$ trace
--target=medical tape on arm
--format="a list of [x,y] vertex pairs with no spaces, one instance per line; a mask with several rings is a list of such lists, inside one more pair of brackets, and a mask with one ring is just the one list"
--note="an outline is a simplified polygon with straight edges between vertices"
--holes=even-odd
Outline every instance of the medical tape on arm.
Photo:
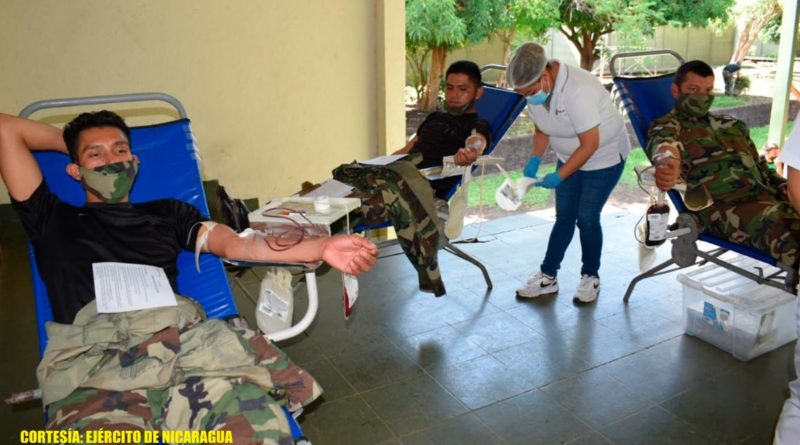
[[683,145],[680,141],[675,141],[671,143],[664,142],[658,145],[653,156],[653,160],[654,162],[665,157],[671,157],[676,159],[680,158],[674,154],[672,149],[677,150],[680,154],[683,150]]
[[[208,239],[211,233],[217,225],[217,223],[212,221],[203,221],[195,224],[196,225],[198,224],[206,228],[205,232],[198,236],[195,245],[195,259],[196,269],[199,274],[200,270],[199,258],[201,251],[204,247],[208,251],[210,251],[208,244]],[[191,230],[189,235],[191,238]],[[194,226],[191,228],[194,229]]]

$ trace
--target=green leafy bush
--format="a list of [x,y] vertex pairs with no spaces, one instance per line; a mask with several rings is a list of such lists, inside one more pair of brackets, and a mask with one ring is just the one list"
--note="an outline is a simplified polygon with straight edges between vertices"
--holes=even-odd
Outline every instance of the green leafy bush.
[[751,84],[750,78],[747,76],[740,76],[736,78],[734,85],[734,95],[739,95],[743,93],[750,88]]

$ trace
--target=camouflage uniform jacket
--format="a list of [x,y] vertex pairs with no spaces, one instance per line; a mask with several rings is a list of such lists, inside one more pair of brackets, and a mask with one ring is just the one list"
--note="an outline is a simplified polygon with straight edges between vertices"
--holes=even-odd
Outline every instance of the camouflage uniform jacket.
[[[108,398],[91,405],[93,397],[120,397],[119,393],[129,393],[136,397],[146,393],[142,403],[150,402],[151,407],[143,411],[140,428],[163,428],[175,421],[168,417],[164,406],[178,407],[180,412],[170,412],[169,416],[185,419],[178,424],[184,429],[212,429],[213,416],[206,415],[202,425],[199,406],[210,412],[215,408],[209,400],[223,396],[187,390],[202,387],[198,382],[215,379],[227,382],[228,392],[236,392],[238,387],[257,389],[260,409],[283,405],[294,411],[317,398],[323,392],[313,377],[291,362],[286,355],[262,336],[250,330],[235,328],[223,320],[206,318],[198,304],[186,298],[177,297],[178,306],[109,314],[97,314],[94,301],[87,305],[78,313],[72,325],[49,322],[46,327],[50,342],[36,371],[44,402],[48,408],[51,428],[91,428],[104,424],[82,419],[101,418],[107,413],[90,411],[113,404]],[[173,394],[161,403],[152,394]],[[184,403],[173,399],[189,397]]]
[[663,143],[680,149],[682,165],[682,177],[687,181],[687,189],[702,186],[706,188],[715,203],[751,200],[765,190],[774,195],[779,196],[778,186],[786,181],[759,160],[758,152],[750,138],[747,126],[740,120],[727,116],[715,116],[710,114],[702,118],[693,117],[674,109],[671,113],[654,121],[650,127],[647,151],[651,158]]
[[432,188],[429,183],[419,172],[415,166],[423,159],[419,153],[412,153],[403,160],[397,161],[385,166],[364,165],[356,162],[342,165],[333,170],[333,177],[354,187],[356,191],[354,195],[361,199],[363,213],[367,225],[374,225],[391,219],[403,251],[417,270],[421,287],[432,291],[437,296],[444,295],[446,291],[439,272],[437,249],[444,243],[444,236],[441,232],[441,222],[437,215]]
[[681,156],[681,174],[687,185],[686,198],[690,195],[704,197],[698,202],[705,203],[710,197],[712,205],[692,213],[698,218],[702,228],[718,238],[762,251],[787,266],[796,267],[800,258],[800,218],[779,186],[786,181],[760,161],[746,125],[739,120],[726,116],[716,116],[709,114],[701,118],[692,117],[678,110],[674,110],[669,114],[654,121],[650,129],[647,152],[654,155],[663,143],[679,148]]

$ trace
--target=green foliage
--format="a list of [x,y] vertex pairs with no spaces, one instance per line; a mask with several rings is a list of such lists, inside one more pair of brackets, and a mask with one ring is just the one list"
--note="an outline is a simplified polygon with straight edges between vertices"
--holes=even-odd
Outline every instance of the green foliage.
[[558,10],[561,0],[494,0],[500,10],[495,21],[495,29],[499,32],[512,30],[529,38],[538,38],[542,36],[551,28],[557,25],[559,17]]
[[707,26],[711,23],[718,25],[725,25],[730,19],[730,13],[735,0],[674,0],[667,2],[659,2],[659,8],[665,20],[664,22],[656,23],[659,25],[669,24],[675,26],[686,26],[703,27]]
[[774,18],[767,23],[761,34],[763,38],[772,43],[778,44],[780,40],[780,34],[782,23],[782,14],[779,14]]
[[750,78],[746,76],[741,75],[735,79],[734,88],[734,94],[739,95],[743,93],[750,88],[751,84]]
[[443,47],[449,49],[457,48],[469,43],[481,42],[502,27],[508,26],[509,20],[508,13],[513,9],[512,5],[523,0],[406,0],[406,48],[423,47]]
[[458,1],[454,0],[406,0],[406,44],[412,48],[425,47],[445,47],[449,48],[461,46],[467,37],[467,25],[457,12]]
[[585,68],[591,67],[591,63],[598,54],[596,46],[601,36],[616,31],[624,35],[652,35],[656,26],[668,24],[702,26],[712,21],[727,21],[733,0],[673,0],[669,1],[649,0],[561,0],[559,8],[561,30],[582,54],[581,65]]
[[[504,5],[513,0],[406,0],[406,42],[407,54],[411,54],[409,61],[412,67],[412,80],[418,92],[422,92],[421,108],[425,111],[432,111],[436,103],[430,99],[438,95],[437,84],[443,70],[447,52],[455,48],[461,47],[468,43],[475,43],[486,39],[495,32],[499,18],[504,10]],[[432,61],[427,74],[423,73],[424,60],[430,52]]]

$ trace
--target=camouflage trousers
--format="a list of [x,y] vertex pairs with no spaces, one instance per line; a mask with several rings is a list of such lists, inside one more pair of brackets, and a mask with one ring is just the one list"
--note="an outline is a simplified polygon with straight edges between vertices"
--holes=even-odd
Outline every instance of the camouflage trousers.
[[738,244],[762,250],[784,265],[797,268],[800,261],[800,217],[786,197],[765,191],[730,202],[717,202],[711,207],[697,213],[700,222],[711,234]]
[[446,293],[438,265],[438,249],[444,240],[434,201],[433,190],[428,182],[419,172],[413,162],[418,156],[410,155],[411,161],[397,161],[385,166],[374,166],[355,163],[342,165],[333,171],[334,178],[355,188],[355,195],[362,200],[362,210],[367,224],[371,225],[390,220],[395,228],[398,240],[405,254],[417,271],[421,289],[433,292],[437,297]]
[[221,320],[206,320],[199,306],[187,299],[178,296],[178,306],[115,314],[97,314],[93,302],[83,308],[72,325],[48,323],[47,329],[50,342],[37,372],[49,418],[48,429],[159,431],[167,443],[170,431],[229,431],[234,444],[292,444],[291,431],[282,405],[293,411],[311,402],[321,394],[321,389],[312,377],[288,359],[285,353],[251,330],[236,328]]

